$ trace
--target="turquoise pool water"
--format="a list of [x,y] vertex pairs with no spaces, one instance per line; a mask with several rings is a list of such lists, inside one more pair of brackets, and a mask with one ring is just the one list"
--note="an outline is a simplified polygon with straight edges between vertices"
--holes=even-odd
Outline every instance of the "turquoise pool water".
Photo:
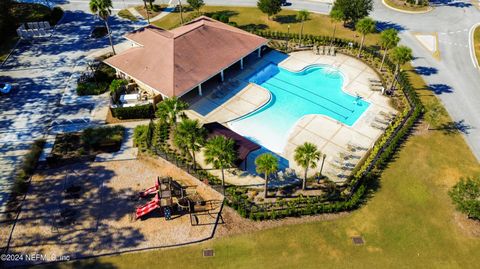
[[369,103],[355,96],[350,95],[342,91],[343,77],[339,71],[333,67],[316,65],[310,66],[299,72],[291,72],[272,63],[254,73],[247,81],[260,85],[272,93],[272,99],[262,108],[241,118],[228,123],[231,129],[274,152],[281,153],[287,141],[289,133],[299,119],[308,114],[321,114],[341,122],[349,126],[353,125],[368,107]]

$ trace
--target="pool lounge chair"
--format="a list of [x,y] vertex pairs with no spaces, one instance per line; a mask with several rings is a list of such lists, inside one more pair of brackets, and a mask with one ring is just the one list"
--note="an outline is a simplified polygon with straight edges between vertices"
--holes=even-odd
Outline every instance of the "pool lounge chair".
[[44,28],[48,30],[49,29],[51,29],[51,26],[49,22],[48,21],[44,21],[43,24],[44,24]]
[[31,22],[27,22],[27,25],[29,29],[33,29],[34,27],[33,28],[33,23]]
[[331,56],[335,56],[336,54],[335,47],[331,46],[333,47],[330,47],[330,54]]
[[384,130],[387,128],[375,122],[373,122],[369,125],[372,127],[376,129],[384,131]]

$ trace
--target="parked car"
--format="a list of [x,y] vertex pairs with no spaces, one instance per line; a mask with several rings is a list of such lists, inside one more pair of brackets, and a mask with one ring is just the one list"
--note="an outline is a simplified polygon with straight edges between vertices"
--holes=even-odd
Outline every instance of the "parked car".
[[3,94],[7,94],[11,91],[12,87],[11,84],[5,83],[0,83],[0,92]]

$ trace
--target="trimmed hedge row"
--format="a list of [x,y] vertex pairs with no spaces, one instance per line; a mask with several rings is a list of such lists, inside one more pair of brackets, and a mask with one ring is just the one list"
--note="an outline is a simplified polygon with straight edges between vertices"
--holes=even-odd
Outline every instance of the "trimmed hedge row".
[[155,117],[154,109],[152,104],[146,104],[144,105],[140,105],[129,107],[123,107],[111,108],[112,115],[117,118],[122,120],[127,119],[151,119]]
[[28,153],[24,157],[21,165],[15,177],[12,193],[13,197],[24,193],[27,191],[29,183],[28,179],[32,176],[37,166],[38,160],[42,152],[43,148],[45,144],[45,139],[40,139],[35,141],[34,141]]

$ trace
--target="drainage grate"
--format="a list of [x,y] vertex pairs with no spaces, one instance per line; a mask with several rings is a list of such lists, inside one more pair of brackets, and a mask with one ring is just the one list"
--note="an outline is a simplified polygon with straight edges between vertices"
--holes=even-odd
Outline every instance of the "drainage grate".
[[213,257],[214,255],[214,250],[212,249],[204,249],[203,252],[203,256],[206,257]]
[[364,243],[364,241],[363,237],[359,236],[354,236],[356,237],[352,237],[353,244],[356,245],[363,245]]

